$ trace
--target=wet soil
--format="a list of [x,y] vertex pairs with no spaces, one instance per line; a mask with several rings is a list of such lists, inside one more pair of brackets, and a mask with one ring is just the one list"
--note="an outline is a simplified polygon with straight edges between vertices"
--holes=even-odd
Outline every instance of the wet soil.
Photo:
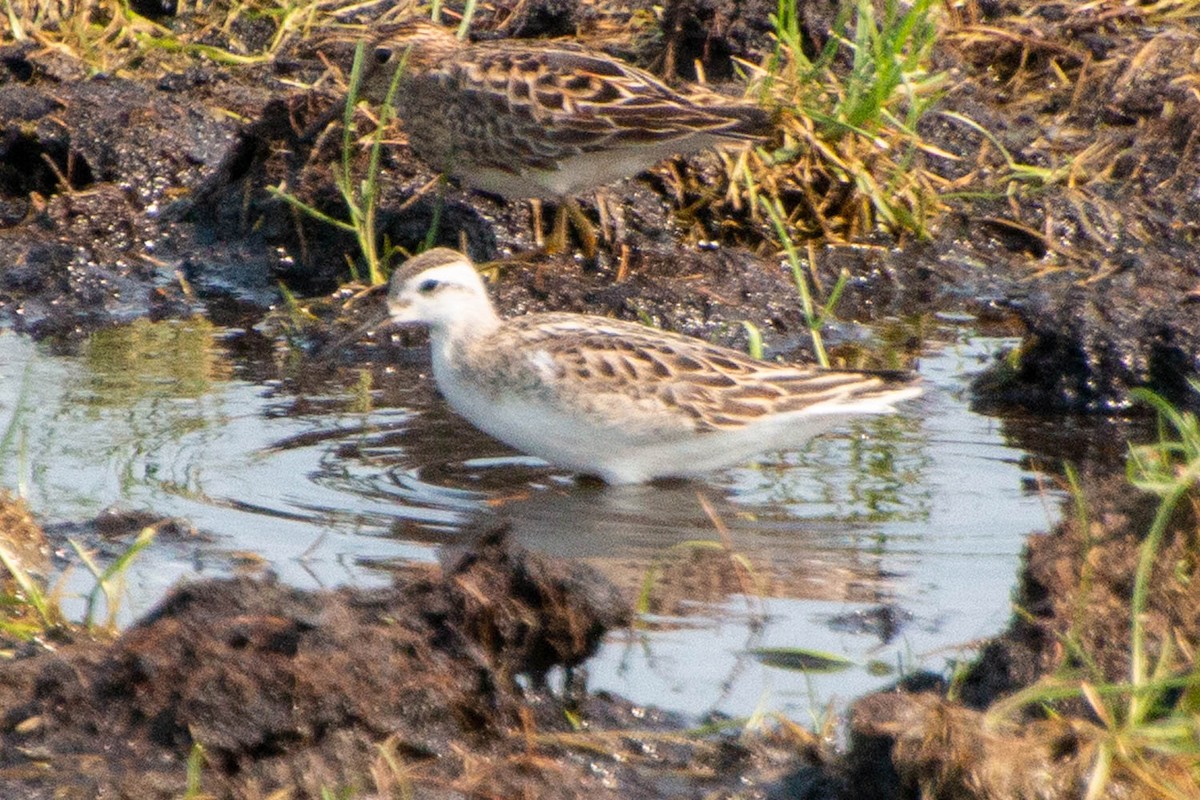
[[[849,242],[822,243],[814,252],[819,273],[831,282],[844,267],[852,277],[838,314],[861,321],[951,311],[1020,321],[1024,344],[979,387],[981,402],[1050,411],[1113,411],[1128,408],[1128,388],[1148,385],[1178,401],[1190,401],[1185,379],[1200,367],[1200,258],[1196,254],[1196,132],[1200,103],[1188,83],[1195,33],[1182,25],[1162,33],[1152,19],[1060,4],[1011,3],[982,6],[949,24],[934,55],[946,78],[946,95],[922,123],[925,139],[952,158],[928,154],[920,165],[944,182],[946,210],[925,242],[877,234]],[[279,301],[279,281],[304,296],[328,292],[344,279],[357,249],[352,237],[297,211],[266,190],[278,186],[332,216],[344,214],[332,174],[341,157],[338,116],[352,41],[296,41],[269,64],[235,69],[196,59],[185,68],[152,55],[132,77],[99,76],[85,80],[82,68],[58,51],[20,43],[0,47],[0,278],[0,313],[13,326],[40,336],[71,337],[132,316],[193,314],[202,300],[229,296],[261,308]],[[697,188],[717,184],[718,162],[706,153],[601,193],[611,230],[595,260],[538,254],[506,268],[499,299],[509,312],[551,306],[651,319],[666,327],[743,344],[742,319],[764,327],[768,343],[802,356],[805,339],[791,281],[762,237],[763,226],[729,210],[706,213]],[[539,35],[573,29],[594,45],[670,74],[690,74],[695,58],[718,80],[737,57],[757,61],[771,49],[765,9],[679,1],[664,10],[665,37],[648,36],[637,8],[562,2],[492,6],[477,26],[482,35]],[[534,251],[527,207],[450,187],[440,219],[437,243],[465,247],[479,261]],[[436,215],[431,173],[400,144],[386,151],[380,229],[393,245],[412,249],[423,243]],[[815,3],[805,11],[805,34],[815,47],[828,39],[833,7]],[[181,31],[204,22],[189,14],[174,22]],[[995,188],[993,196],[953,192],[983,185]],[[992,133],[987,138],[955,115],[967,116]]]
[[[391,590],[305,593],[268,580],[245,578],[187,584],[176,589],[152,612],[109,644],[75,633],[48,648],[27,648],[0,673],[1,794],[6,797],[177,797],[185,790],[185,763],[195,744],[203,742],[205,788],[222,795],[253,796],[289,786],[316,797],[322,787],[354,786],[368,779],[384,751],[400,765],[392,780],[435,789],[427,796],[504,796],[503,785],[539,786],[538,796],[564,796],[561,783],[605,792],[584,761],[538,762],[536,738],[571,730],[565,711],[577,707],[572,683],[556,695],[545,688],[551,668],[572,670],[591,654],[605,630],[628,622],[629,607],[608,582],[586,566],[552,561],[508,545],[503,528],[486,532],[472,547],[446,554],[442,568],[416,568]],[[596,720],[631,712],[616,702]],[[635,779],[614,767],[609,778],[614,785]],[[469,790],[476,782],[490,785],[482,795]]]
[[[1050,533],[1030,537],[1015,603],[1018,610],[1008,631],[987,644],[957,686],[958,701],[947,700],[945,683],[939,680],[863,698],[852,710],[849,782],[851,796],[873,797],[1074,798],[1084,796],[1102,743],[1112,743],[1114,718],[1104,719],[1080,687],[1127,683],[1131,672],[1131,596],[1143,541],[1158,508],[1158,497],[1131,488],[1120,476],[1094,476],[1084,481],[1083,501],[1087,517],[1070,516]],[[1164,664],[1162,678],[1188,675],[1195,669],[1194,652],[1176,650],[1179,642],[1193,642],[1200,633],[1200,585],[1196,580],[1200,523],[1195,505],[1185,502],[1177,509],[1154,561],[1148,602],[1143,615],[1146,653],[1150,664]],[[1152,757],[1142,766],[1189,797],[1200,790],[1193,760]],[[1142,780],[1119,762],[1104,797],[1162,797],[1154,783]],[[1014,706],[1005,702],[1020,690],[1051,679],[1069,689],[1056,698]],[[1174,654],[1163,660],[1164,647]]]
[[[1196,403],[1185,382],[1198,369],[1200,263],[1195,245],[1199,220],[1192,196],[1196,182],[1200,100],[1188,87],[1194,48],[1200,42],[1194,28],[1158,27],[1134,11],[1066,4],[1001,3],[988,18],[967,21],[946,53],[954,59],[948,66],[963,79],[950,93],[946,102],[990,129],[1018,163],[1060,171],[1062,181],[1019,196],[971,207],[967,221],[1013,254],[1025,253],[1023,291],[1008,298],[1028,330],[1005,385],[988,384],[990,399],[1046,410],[1107,411],[1127,407],[1129,387],[1150,386],[1180,402]],[[965,169],[996,169],[976,162]]]
[[[1128,674],[1130,577],[1154,502],[1115,479],[1096,475],[1084,482],[1090,516],[1032,539],[1013,626],[985,650],[950,702],[940,681],[920,677],[855,705],[850,751],[842,758],[783,733],[753,741],[679,736],[682,723],[557,678],[583,662],[604,630],[627,623],[629,609],[611,586],[590,571],[514,549],[494,530],[435,570],[415,570],[387,591],[309,594],[249,578],[180,587],[153,613],[113,641],[64,632],[58,640],[9,648],[0,679],[0,794],[6,797],[176,797],[186,790],[187,761],[201,742],[204,790],[217,796],[264,797],[283,786],[310,797],[329,787],[419,787],[422,797],[668,797],[1078,797],[1102,730],[1087,702],[1067,698],[1048,715],[1024,708],[996,719],[998,700],[1088,655],[1093,680],[1121,681]],[[940,177],[946,209],[924,242],[880,233],[814,245],[817,269],[828,286],[844,267],[852,276],[838,315],[861,322],[948,312],[1016,326],[1024,341],[977,386],[977,402],[1047,413],[1123,411],[1130,387],[1149,386],[1180,402],[1195,402],[1186,380],[1200,371],[1199,112],[1193,61],[1200,35],[1138,6],[1013,1],[957,6],[934,55],[947,91],[921,132],[934,147],[920,165]],[[333,216],[343,209],[332,175],[340,157],[338,71],[348,69],[350,44],[294,39],[268,64],[223,67],[202,58],[182,66],[163,52],[93,75],[64,50],[27,43],[0,43],[0,319],[17,330],[64,344],[131,317],[189,316],[231,299],[257,317],[280,300],[279,283],[304,296],[333,291],[356,256],[353,238],[297,212],[267,190],[278,185]],[[535,253],[502,268],[496,295],[506,312],[548,308],[611,314],[742,345],[742,319],[758,323],[772,348],[801,355],[806,345],[791,279],[750,219],[683,213],[720,168],[709,153],[639,177],[606,192],[604,216],[615,220],[595,260]],[[764,5],[680,0],[665,5],[660,29],[647,8],[557,0],[486,7],[479,28],[496,35],[581,34],[595,45],[670,76],[692,77],[697,58],[711,80],[731,76],[735,57],[757,62],[771,48]],[[436,239],[486,261],[534,251],[527,207],[448,187]],[[1147,623],[1152,656],[1169,636],[1196,642],[1195,510],[1184,506],[1160,555]],[[386,151],[380,225],[393,245],[416,248],[437,216],[430,172],[399,143]],[[141,11],[222,47],[270,40],[271,21],[241,17],[228,29],[148,3]],[[719,570],[689,561],[672,580],[700,587],[702,597],[736,590],[740,576],[718,557]],[[816,2],[804,10],[805,35],[815,48],[828,39],[833,6]],[[31,535],[19,508],[7,506],[0,527]],[[45,555],[34,535],[29,564]],[[854,340],[849,324],[832,337]],[[1068,632],[1081,650],[1061,646]]]

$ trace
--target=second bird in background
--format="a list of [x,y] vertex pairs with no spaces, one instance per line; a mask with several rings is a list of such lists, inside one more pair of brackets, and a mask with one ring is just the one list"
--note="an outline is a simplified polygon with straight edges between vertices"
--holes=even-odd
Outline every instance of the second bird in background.
[[[758,106],[709,93],[689,95],[670,88],[649,73],[608,56],[568,43],[509,40],[474,43],[459,40],[451,31],[425,21],[411,21],[391,29],[375,42],[360,94],[377,103],[384,100],[396,70],[403,65],[394,105],[413,151],[435,169],[459,179],[468,186],[511,199],[549,200],[569,205],[578,220],[575,196],[637,174],[673,155],[693,153],[720,143],[751,142],[769,132],[771,116]],[[565,219],[560,215],[555,235],[565,237]]]

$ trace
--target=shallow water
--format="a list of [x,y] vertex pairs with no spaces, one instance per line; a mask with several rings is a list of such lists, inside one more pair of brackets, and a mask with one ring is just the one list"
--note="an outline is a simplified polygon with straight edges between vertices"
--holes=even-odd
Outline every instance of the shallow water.
[[[76,355],[57,356],[13,334],[0,335],[0,486],[21,491],[46,523],[74,523],[114,506],[186,518],[200,533],[160,539],[135,561],[120,615],[126,621],[146,611],[180,577],[226,575],[260,559],[285,580],[305,588],[385,582],[390,564],[435,559],[440,543],[457,541],[464,526],[477,517],[506,518],[526,546],[592,563],[634,592],[654,566],[690,557],[700,541],[716,541],[722,525],[732,546],[773,588],[712,603],[687,603],[685,617],[651,618],[639,629],[614,633],[590,667],[590,687],[614,690],[636,701],[700,715],[712,709],[739,716],[776,709],[799,719],[895,680],[897,669],[945,669],[948,659],[970,656],[962,648],[1005,627],[1024,536],[1047,527],[1058,513],[1058,497],[1031,467],[1031,454],[1007,444],[999,420],[970,412],[963,397],[966,381],[1004,341],[979,338],[941,347],[921,360],[928,391],[897,415],[851,425],[800,452],[770,455],[761,465],[728,470],[703,481],[615,489],[583,484],[478,434],[443,408],[414,353],[409,365],[299,369],[282,381],[270,347],[253,346],[256,334],[194,322],[138,324],[96,335]],[[827,675],[763,665],[748,652],[758,647],[801,647],[849,657],[856,665]],[[83,543],[109,557],[129,544],[90,536]],[[65,578],[69,596],[90,589],[91,579],[77,568]],[[64,524],[54,545],[67,554]],[[83,601],[68,597],[68,610],[80,614]]]

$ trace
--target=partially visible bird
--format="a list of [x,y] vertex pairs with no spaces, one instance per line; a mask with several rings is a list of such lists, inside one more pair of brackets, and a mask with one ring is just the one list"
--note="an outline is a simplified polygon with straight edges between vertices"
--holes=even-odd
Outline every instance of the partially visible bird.
[[[574,44],[511,40],[471,43],[460,40],[450,31],[426,21],[410,21],[390,30],[375,42],[370,66],[364,78],[360,93],[374,102],[383,102],[396,69],[402,69],[394,104],[414,152],[437,170],[461,179],[467,185],[511,199],[549,200],[573,206],[577,194],[638,174],[671,155],[692,153],[717,144],[752,142],[766,134],[772,124],[768,112],[754,104],[726,99],[711,92],[688,94],[670,88],[648,72]],[[565,239],[565,218],[559,215],[561,232]]]
[[634,323],[571,313],[537,313],[504,320],[497,314],[477,271],[465,255],[440,247],[410,259],[392,277],[387,301],[393,323],[422,323],[430,328],[434,378],[449,406],[481,430],[523,452],[615,484],[644,482],[659,477],[696,475],[745,461],[767,450],[790,449],[854,416],[894,412],[894,405],[922,392],[912,376],[822,369],[811,365],[773,363],[754,359],[738,351]]

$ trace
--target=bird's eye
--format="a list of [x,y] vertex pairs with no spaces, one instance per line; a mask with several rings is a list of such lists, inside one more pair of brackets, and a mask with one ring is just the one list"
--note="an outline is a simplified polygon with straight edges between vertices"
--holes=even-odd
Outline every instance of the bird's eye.
[[374,50],[374,57],[376,62],[380,64],[386,64],[390,59],[392,55],[392,49],[384,47],[379,47]]
[[436,290],[440,284],[436,279],[429,278],[423,281],[417,286],[417,291],[422,294],[429,294]]

